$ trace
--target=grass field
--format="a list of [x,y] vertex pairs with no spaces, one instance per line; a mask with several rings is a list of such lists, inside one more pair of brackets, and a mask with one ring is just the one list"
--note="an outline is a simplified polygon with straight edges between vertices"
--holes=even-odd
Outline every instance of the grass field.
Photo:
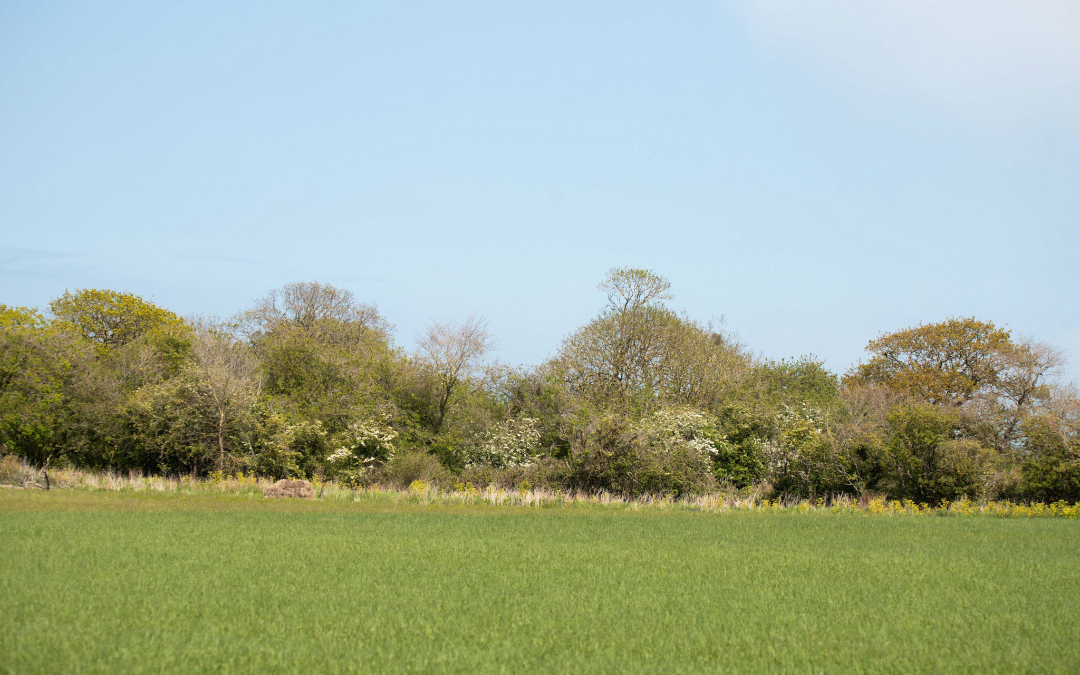
[[677,672],[1060,673],[1080,671],[1080,522],[1066,519],[880,515],[854,513],[634,511],[363,502],[271,501],[240,496],[176,495],[65,491],[0,491],[0,673]]

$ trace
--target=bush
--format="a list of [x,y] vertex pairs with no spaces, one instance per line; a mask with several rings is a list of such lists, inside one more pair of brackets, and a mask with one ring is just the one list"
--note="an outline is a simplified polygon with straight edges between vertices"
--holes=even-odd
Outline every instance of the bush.
[[772,484],[775,494],[803,498],[813,498],[847,492],[848,483],[844,460],[837,447],[825,432],[821,412],[809,406],[803,405],[796,407],[785,407],[777,416],[777,436],[767,446]]
[[453,478],[449,471],[440,463],[437,457],[427,452],[419,451],[408,451],[395,454],[383,469],[381,476],[385,481],[397,488],[405,488],[417,480],[445,487],[453,484]]
[[541,435],[537,425],[538,420],[527,417],[507,419],[490,429],[474,444],[466,447],[463,452],[466,466],[488,465],[495,468],[508,467],[523,467],[528,466],[537,460],[540,450],[540,441]]
[[398,436],[397,432],[391,428],[386,420],[372,419],[354,421],[342,432],[333,438],[334,452],[326,457],[326,466],[330,477],[335,478],[348,485],[359,485],[368,482],[369,476],[376,467],[392,459],[395,453],[393,442]]
[[490,486],[506,489],[542,489],[550,491],[567,490],[573,488],[572,471],[566,460],[544,457],[527,466],[516,466],[501,468],[494,468],[490,466],[471,466],[464,469],[455,485],[466,485],[470,484],[479,488]]
[[698,421],[704,427],[704,418],[693,420],[679,412],[664,411],[634,426],[625,418],[612,414],[598,420],[576,447],[571,448],[571,483],[574,488],[591,491],[607,491],[628,496],[655,494],[678,497],[703,493],[716,487],[716,480],[712,473],[714,448],[703,436],[699,436]]
[[1019,488],[1023,497],[1035,501],[1050,503],[1060,500],[1075,503],[1080,502],[1080,438],[1071,437],[1055,426],[1050,419],[1036,418],[1025,424],[1025,457],[1021,466],[1022,480]]
[[16,456],[8,454],[0,458],[0,484],[11,485],[20,485],[25,475],[23,468]]
[[763,481],[768,474],[765,459],[768,440],[774,433],[775,422],[743,402],[728,404],[720,413],[714,443],[716,450],[714,460],[714,471],[717,478],[740,488]]
[[963,496],[974,499],[985,491],[986,478],[991,472],[994,455],[974,440],[958,438],[961,422],[959,414],[928,404],[913,404],[897,406],[888,415],[890,436],[881,459],[883,475],[878,489],[884,489],[892,499],[910,499],[917,502],[935,504],[943,500],[951,501]]

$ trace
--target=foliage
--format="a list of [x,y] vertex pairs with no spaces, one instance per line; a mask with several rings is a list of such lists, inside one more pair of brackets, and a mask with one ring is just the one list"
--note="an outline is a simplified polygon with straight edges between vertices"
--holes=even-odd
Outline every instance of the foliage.
[[704,422],[687,415],[662,412],[638,425],[623,416],[609,415],[596,420],[585,430],[572,449],[570,460],[572,485],[578,489],[607,491],[623,495],[653,494],[677,496],[703,493],[716,485],[712,472],[712,444],[701,436]]
[[667,297],[668,280],[647,271],[632,269],[614,269],[600,288],[607,292],[608,304],[595,319],[566,338],[549,367],[571,392],[598,406],[612,406],[633,412],[643,412],[668,405],[689,405],[708,409],[719,403],[748,369],[748,360],[739,345],[710,324],[701,324],[679,315],[662,304]]
[[714,471],[718,478],[740,488],[763,481],[767,477],[766,447],[775,433],[775,418],[746,402],[731,402],[719,412],[717,424],[717,434],[713,440],[715,451]]
[[1075,430],[1064,428],[1052,418],[1042,417],[1027,422],[1026,443],[1022,464],[1023,484],[1022,492],[1026,498],[1047,503],[1063,500],[1072,503],[1080,503],[1080,437]]
[[820,408],[835,402],[840,394],[840,384],[836,375],[826,369],[823,362],[810,355],[794,359],[760,363],[754,369],[754,376],[765,398],[780,402],[794,402],[812,405]]
[[1058,381],[1062,353],[977,319],[950,319],[881,335],[868,345],[869,358],[840,381],[814,356],[774,361],[754,356],[719,322],[700,322],[672,309],[669,280],[649,270],[616,267],[599,285],[607,302],[593,319],[569,334],[551,359],[535,367],[512,368],[487,360],[494,341],[482,319],[430,324],[411,353],[393,344],[392,327],[373,305],[329,284],[302,281],[275,289],[227,322],[179,317],[132,294],[92,289],[65,294],[51,303],[54,320],[31,308],[0,305],[0,450],[32,465],[197,476],[251,475],[364,485],[425,483],[429,489],[455,484],[626,495],[701,496],[718,485],[780,499],[903,499],[936,503],[943,499],[1080,500],[1077,451],[1080,393]]
[[368,419],[354,421],[333,439],[332,445],[337,447],[325,460],[332,476],[349,484],[361,484],[372,468],[393,458],[395,450],[394,441],[399,434],[383,420]]
[[20,328],[25,329],[38,329],[42,328],[47,324],[46,320],[37,309],[23,306],[10,306],[0,303],[0,328],[7,330]]
[[883,335],[870,342],[866,349],[872,356],[868,362],[860,365],[847,378],[852,382],[875,383],[905,392],[931,403],[957,406],[968,401],[983,387],[995,381],[999,368],[996,353],[1010,344],[1010,332],[992,324],[972,318],[951,318],[943,322],[918,326]]
[[896,407],[889,414],[890,437],[885,447],[886,452],[882,459],[885,475],[880,484],[894,498],[908,498],[920,503],[935,503],[945,500],[951,501],[960,496],[974,497],[979,494],[982,479],[989,469],[990,454],[975,441],[959,437],[960,419],[955,412],[925,404],[911,404]]
[[179,325],[183,323],[179,316],[168,310],[159,307],[135,294],[99,289],[81,289],[74,293],[68,292],[52,301],[49,306],[51,311],[58,321],[73,328],[79,334],[97,345],[101,352],[129,343],[156,328]]
[[848,486],[842,458],[838,457],[837,448],[828,438],[822,413],[813,407],[804,405],[786,407],[777,415],[777,435],[767,447],[769,473],[773,487],[778,494],[813,498],[847,492]]
[[475,445],[465,448],[465,466],[480,465],[488,465],[496,468],[520,466],[527,466],[535,462],[540,452],[540,434],[537,420],[529,417],[508,418],[488,429]]
[[395,454],[383,469],[382,477],[395,487],[405,487],[418,480],[434,485],[451,485],[453,481],[450,472],[440,463],[438,458],[427,452],[413,450]]

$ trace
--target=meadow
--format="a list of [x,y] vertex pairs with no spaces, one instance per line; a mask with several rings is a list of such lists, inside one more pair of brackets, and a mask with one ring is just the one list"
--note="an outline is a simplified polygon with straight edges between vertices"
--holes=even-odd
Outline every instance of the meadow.
[[942,512],[926,515],[795,509],[702,511],[692,509],[504,506],[481,503],[418,503],[406,500],[264,500],[254,494],[192,494],[71,490],[1,490],[0,512],[0,672],[7,673],[699,672],[1074,673],[1080,660],[1080,522],[1070,518],[1010,518]]

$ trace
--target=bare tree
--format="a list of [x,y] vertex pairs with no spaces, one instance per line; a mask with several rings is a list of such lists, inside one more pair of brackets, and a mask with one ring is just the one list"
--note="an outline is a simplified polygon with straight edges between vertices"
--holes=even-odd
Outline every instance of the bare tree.
[[994,444],[1000,452],[1011,449],[1018,440],[1023,421],[1035,411],[1050,404],[1054,381],[1066,361],[1060,350],[1050,345],[1030,340],[1021,340],[1001,346],[995,354],[994,363],[997,373],[993,383],[971,401],[970,408],[976,417],[991,423],[996,432]]
[[496,345],[487,328],[487,322],[473,314],[462,324],[433,322],[417,340],[420,359],[434,374],[438,382],[437,400],[438,416],[434,426],[435,434],[441,430],[451,397],[461,381],[475,369],[486,354]]
[[226,438],[251,407],[259,391],[258,362],[247,345],[237,339],[221,325],[207,320],[201,320],[195,323],[196,337],[194,351],[197,380],[200,388],[209,399],[215,417],[214,428],[218,449],[217,470],[223,470],[225,462],[225,453]]

